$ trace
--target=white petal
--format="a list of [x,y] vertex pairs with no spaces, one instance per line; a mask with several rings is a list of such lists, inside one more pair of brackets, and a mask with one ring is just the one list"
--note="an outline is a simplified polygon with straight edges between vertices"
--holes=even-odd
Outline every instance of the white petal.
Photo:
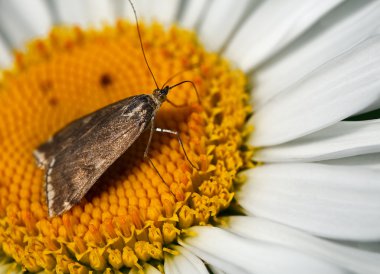
[[372,242],[366,243],[361,242],[356,245],[360,248],[364,249],[368,251],[377,252],[375,253],[380,253],[380,242]]
[[352,248],[370,252],[380,254],[380,242],[360,242],[356,241],[338,240],[331,240],[331,242],[337,243],[337,244]]
[[[136,11],[136,13],[138,20],[142,20],[147,21],[147,15],[143,12],[147,12],[144,7],[146,6],[145,4],[145,0],[140,0],[138,1],[132,1],[134,7]],[[135,18],[134,15],[133,10],[128,0],[121,0],[122,2],[122,16],[129,20],[131,22],[135,22]]]
[[[145,263],[143,266],[143,273],[148,274],[161,274],[161,272],[156,268],[149,264]],[[141,272],[140,270],[136,268],[133,268],[127,273],[132,274],[140,274]]]
[[151,7],[151,12],[153,20],[159,21],[161,23],[165,25],[168,25],[175,21],[180,4],[180,1],[174,0],[155,0],[153,1],[151,0],[150,9]]
[[143,0],[141,1],[137,1],[140,3],[138,3],[136,8],[142,16],[142,18],[138,17],[139,21],[141,19],[143,19],[145,23],[151,23],[152,19],[152,15],[151,2],[153,0]]
[[88,11],[86,9],[86,4],[84,1],[70,0],[55,0],[55,4],[60,22],[64,24],[68,24],[68,25],[72,24],[79,25],[82,27],[87,27],[90,22],[90,15]]
[[30,0],[26,1],[20,0],[16,0],[12,1],[0,1],[0,29],[2,29],[7,36],[7,37],[14,47],[18,48],[32,38],[38,36],[42,36],[47,34],[52,24],[52,20],[47,7],[43,1],[37,0]]
[[86,0],[82,1],[70,0],[56,0],[56,8],[57,8],[60,20],[65,24],[77,24],[83,27],[93,26],[91,27],[101,27],[105,23],[111,23],[115,20],[115,16],[113,6],[112,7],[113,2],[106,0]]
[[179,254],[174,256],[167,253],[165,253],[165,262],[164,266],[166,274],[182,274],[190,273],[188,274],[197,273],[203,273],[207,274],[209,273],[203,262],[197,257],[184,248],[180,246],[175,246],[175,250],[179,252]]
[[293,45],[271,60],[270,64],[258,70],[255,74],[255,90],[253,94],[256,109],[260,108],[263,104],[309,73],[322,64],[346,51],[356,44],[370,37],[379,32],[380,5],[379,1],[347,1],[325,17]]
[[11,64],[13,59],[10,51],[5,42],[0,35],[0,69],[3,68],[9,67]]
[[188,231],[195,234],[179,241],[180,244],[204,260],[229,273],[281,273],[309,273],[347,273],[331,264],[315,258],[281,246],[243,238],[216,227],[193,227]]
[[112,2],[108,0],[86,0],[84,1],[89,17],[89,21],[94,25],[98,27],[102,26],[102,24],[107,23],[113,23],[115,19],[115,16],[112,4]]
[[16,263],[8,258],[0,258],[0,273],[13,274],[19,274],[23,273],[21,266]]
[[[52,19],[47,6],[45,5],[44,1],[38,0],[30,0],[26,1],[20,0],[11,0],[12,4],[17,8],[18,12],[18,16],[22,16],[16,20],[23,20],[28,26],[33,33],[33,35],[42,36],[47,34],[50,29],[52,25]],[[15,20],[17,18],[12,18]]]
[[284,144],[265,148],[259,151],[253,156],[257,160],[267,162],[290,162],[297,161],[306,162],[317,161],[340,158],[370,153],[380,152],[380,119],[376,120],[360,121],[351,121],[341,122],[314,133]]
[[230,36],[232,32],[235,28],[237,24],[241,19],[243,15],[252,3],[252,1],[248,0],[242,0],[237,2],[234,0],[217,0],[219,1],[214,1],[209,5],[211,5],[200,28],[198,33],[200,38],[207,49],[211,51],[217,51],[224,45],[226,41]]
[[380,254],[365,251],[348,247],[315,237],[311,235],[289,227],[275,223],[265,219],[252,217],[237,216],[235,217],[229,217],[227,229],[244,237],[250,239],[276,243],[291,248],[322,258],[327,261],[341,266],[356,273],[369,274],[374,274],[379,273],[380,265]]
[[296,0],[280,1],[271,0],[273,1],[264,1],[239,30],[228,46],[225,55],[230,59],[235,61],[243,70],[247,71],[258,65],[282,49],[294,40],[317,21],[325,14],[341,2],[341,0],[322,1],[314,0],[300,1]]
[[93,27],[101,27],[105,23],[112,23],[115,19],[115,14],[113,5],[114,3],[110,1],[106,0],[87,0],[83,1],[71,0],[56,0],[55,3],[60,21],[65,24],[72,24],[79,25],[85,28],[90,26]]
[[[169,25],[171,23],[176,20],[176,18],[181,2],[174,0],[140,0],[133,2],[137,14],[138,20],[142,20],[146,23],[150,23],[152,21],[157,21],[165,25]],[[132,22],[135,22],[133,11],[128,0],[123,0],[123,8],[122,15]]]
[[352,166],[368,168],[373,169],[380,170],[380,153],[375,153],[373,154],[360,155],[358,156],[350,157],[338,159],[328,160],[319,162],[319,163],[333,165],[348,166]]
[[207,9],[208,5],[211,1],[203,0],[198,0],[196,1],[187,1],[183,11],[183,13],[180,18],[179,22],[182,27],[192,29],[192,28],[196,28],[197,25],[201,19],[203,14]]
[[250,141],[254,146],[263,146],[280,144],[306,135],[333,124],[364,109],[380,98],[380,47],[380,35],[365,41],[348,52],[334,59],[320,67],[315,71],[289,88],[288,92],[281,93],[263,107],[251,118],[250,123],[254,124],[255,129]]
[[179,269],[178,269],[176,264],[174,262],[174,258],[170,256],[165,255],[164,262],[164,270],[165,274],[168,274],[179,273]]
[[209,264],[208,263],[208,267],[211,271],[211,273],[216,274],[225,274],[228,273],[219,268],[213,265]]
[[246,172],[248,180],[237,194],[237,199],[248,214],[262,217],[298,228],[316,235],[329,238],[363,241],[380,240],[380,172],[364,168],[337,166],[331,166],[311,163],[309,164],[271,164],[258,167]]
[[145,263],[144,266],[144,273],[149,274],[161,274],[161,272],[156,268],[149,264]]

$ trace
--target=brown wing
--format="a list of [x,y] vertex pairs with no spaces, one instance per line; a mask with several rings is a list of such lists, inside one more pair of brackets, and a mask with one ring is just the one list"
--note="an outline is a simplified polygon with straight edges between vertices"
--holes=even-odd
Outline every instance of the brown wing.
[[101,120],[105,119],[114,112],[125,105],[128,105],[131,101],[135,99],[135,96],[119,101],[114,103],[96,111],[71,122],[59,131],[55,133],[53,137],[49,140],[38,147],[33,153],[37,162],[40,167],[45,168],[48,166],[52,158],[67,147],[71,145],[76,141],[78,137],[78,133],[83,135],[90,130],[96,124],[101,122]]
[[[46,165],[46,190],[49,212],[50,216],[58,215],[69,209],[74,205],[80,201],[97,180],[116,159],[128,149],[149,125],[156,111],[156,105],[150,95],[140,95],[134,97],[128,98],[103,109],[78,120],[59,132],[53,139],[53,145],[41,146],[38,151],[41,153],[46,153],[48,161]],[[83,121],[90,118],[90,121]],[[57,152],[54,153],[55,146]]]

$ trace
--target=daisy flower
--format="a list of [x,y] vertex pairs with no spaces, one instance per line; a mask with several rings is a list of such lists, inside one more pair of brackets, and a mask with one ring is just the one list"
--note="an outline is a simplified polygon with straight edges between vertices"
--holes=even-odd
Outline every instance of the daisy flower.
[[34,162],[32,151],[69,122],[109,104],[133,95],[150,92],[156,87],[143,59],[131,7],[127,0],[27,0],[0,1],[0,4],[0,196],[0,272],[115,273],[352,273],[374,274],[380,272],[380,123],[378,110],[380,103],[380,1],[300,0],[275,1],[137,0],[135,4],[147,59],[159,83],[189,80],[195,84],[201,98],[200,105],[191,86],[181,85],[168,96],[171,101],[186,106],[179,108],[164,103],[157,117],[157,126],[179,131],[189,158],[199,166],[199,171],[190,166],[176,138],[156,133],[150,147],[150,156],[165,182],[142,157],[147,140],[143,135],[100,179],[81,202],[60,216],[49,218],[43,182],[43,173]]

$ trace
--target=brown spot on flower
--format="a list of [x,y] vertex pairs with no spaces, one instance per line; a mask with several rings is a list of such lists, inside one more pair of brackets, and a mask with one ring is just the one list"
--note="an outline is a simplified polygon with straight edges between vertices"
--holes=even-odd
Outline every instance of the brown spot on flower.
[[53,107],[57,106],[59,102],[58,99],[59,98],[57,98],[53,96],[54,97],[51,97],[48,99],[49,105],[53,106]]
[[[169,94],[170,101],[180,104],[186,103],[187,107],[177,109],[169,104],[163,104],[156,119],[156,126],[179,131],[189,158],[200,167],[200,172],[191,168],[176,138],[163,134],[155,133],[150,149],[150,157],[164,179],[165,184],[142,156],[147,143],[144,137],[140,138],[127,153],[102,176],[98,183],[80,203],[61,216],[48,218],[42,171],[36,165],[32,155],[35,148],[68,123],[99,108],[133,95],[152,92],[155,86],[142,58],[135,25],[120,21],[115,28],[109,26],[100,31],[83,31],[78,28],[54,28],[47,39],[31,43],[27,53],[17,55],[15,69],[5,73],[0,83],[0,135],[2,139],[0,143],[0,250],[28,271],[77,272],[120,270],[124,271],[132,267],[140,269],[145,261],[154,261],[156,266],[161,270],[165,251],[174,243],[183,230],[191,226],[209,224],[221,210],[228,208],[234,196],[234,181],[239,170],[247,164],[248,153],[240,150],[245,136],[242,130],[248,113],[248,96],[245,91],[246,79],[240,71],[231,68],[227,62],[214,54],[207,53],[198,42],[194,34],[174,27],[166,32],[160,25],[141,26],[147,57],[159,83],[163,83],[177,72],[191,68],[196,65],[197,69],[188,70],[173,80],[171,84],[184,80],[195,82],[203,105],[198,105],[196,94],[190,85],[181,85]],[[97,92],[112,85],[113,93]]]
[[109,74],[105,73],[100,76],[100,81],[99,79],[100,85],[104,88],[106,88],[111,85],[113,81],[112,82],[112,78]]
[[53,86],[52,82],[48,80],[44,80],[46,81],[41,81],[40,86],[41,91],[45,94],[46,94],[50,91],[52,90]]

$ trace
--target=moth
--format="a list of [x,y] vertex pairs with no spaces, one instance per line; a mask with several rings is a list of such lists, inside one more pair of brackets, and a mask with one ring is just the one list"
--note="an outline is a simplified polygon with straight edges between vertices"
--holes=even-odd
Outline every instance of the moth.
[[157,87],[152,94],[143,94],[130,97],[104,107],[72,122],[59,131],[49,140],[38,147],[34,152],[38,165],[45,170],[45,187],[48,211],[50,217],[62,214],[80,201],[99,178],[138,138],[145,131],[150,129],[149,139],[144,154],[163,181],[163,179],[148,156],[149,145],[154,131],[172,134],[176,136],[189,163],[196,169],[198,168],[189,160],[178,132],[166,129],[155,128],[154,121],[161,104],[166,101],[176,106],[167,99],[168,92],[175,87],[185,83],[191,83],[195,89],[199,102],[199,96],[195,86],[191,81],[183,81],[172,86],[164,84],[160,89],[145,56],[138,24],[136,12],[130,1],[135,15],[136,25],[145,62]]

